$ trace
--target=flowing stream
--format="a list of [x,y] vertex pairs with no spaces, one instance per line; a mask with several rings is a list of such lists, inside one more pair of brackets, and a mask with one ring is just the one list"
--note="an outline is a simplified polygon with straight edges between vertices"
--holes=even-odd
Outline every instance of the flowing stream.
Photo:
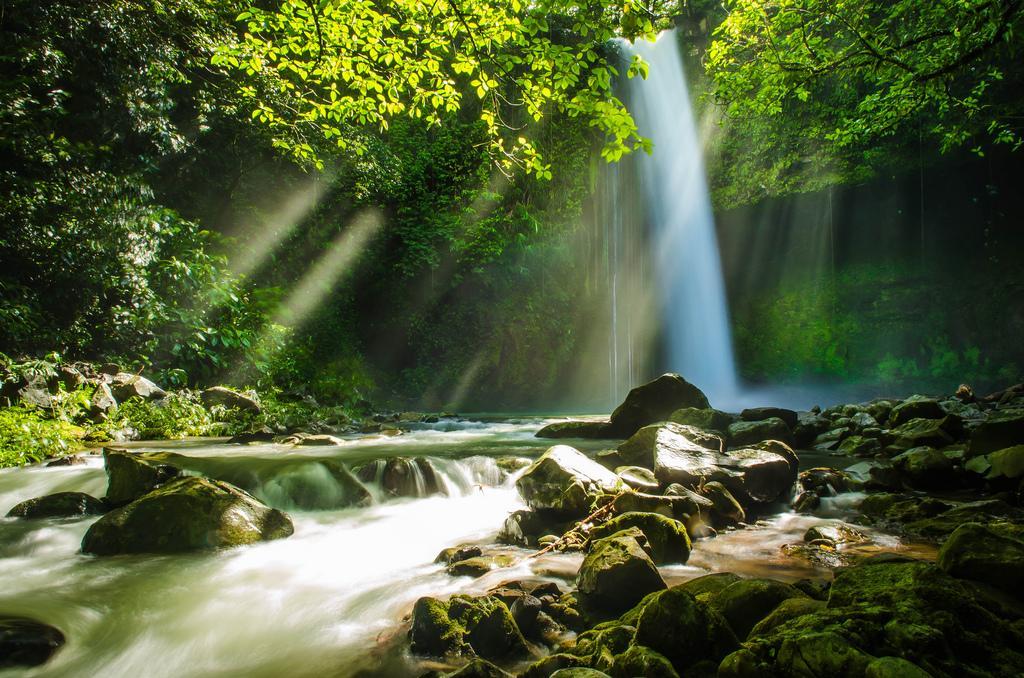
[[[302,448],[274,445],[238,446],[208,440],[146,445],[136,449],[172,454],[189,473],[200,470],[221,475],[233,469],[251,472],[255,495],[292,515],[296,534],[283,540],[216,552],[186,555],[95,557],[79,554],[80,541],[95,518],[75,520],[0,519],[0,569],[4,574],[0,614],[29,616],[61,628],[69,642],[47,665],[29,670],[0,672],[1,676],[415,676],[423,672],[402,646],[402,619],[420,595],[479,594],[504,581],[528,578],[561,579],[564,590],[581,562],[580,554],[528,559],[531,551],[499,546],[519,562],[476,579],[450,576],[433,559],[443,548],[469,542],[492,544],[508,513],[523,507],[511,477],[498,470],[496,457],[537,457],[549,444],[532,436],[546,420],[443,421],[395,438],[352,436],[340,447]],[[778,557],[778,545],[799,540],[803,530],[823,519],[781,514],[753,527],[697,543],[689,564],[664,569],[670,582],[722,570],[792,579],[828,574]],[[332,476],[322,470],[329,461],[350,465],[396,457],[425,456],[438,471],[448,496],[387,499],[374,487],[378,500],[371,506],[338,510],[302,509],[332,495]],[[100,456],[90,456],[86,465],[49,468],[38,467],[0,471],[0,514],[26,499],[62,491],[81,491],[102,497],[107,484]],[[574,445],[593,451],[605,445],[572,440]]]

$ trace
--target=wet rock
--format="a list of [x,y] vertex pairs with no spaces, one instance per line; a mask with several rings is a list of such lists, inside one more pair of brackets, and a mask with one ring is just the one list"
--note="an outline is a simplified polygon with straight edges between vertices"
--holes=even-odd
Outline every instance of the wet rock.
[[1021,596],[1024,591],[1024,541],[1010,531],[987,527],[976,523],[969,523],[958,527],[941,547],[938,558],[938,565],[942,570],[955,577],[979,581],[1015,596]]
[[0,669],[32,667],[44,664],[65,644],[65,637],[58,629],[29,618],[6,616],[0,616]]
[[677,410],[690,407],[707,410],[710,406],[705,394],[678,374],[665,374],[650,382],[632,389],[622,404],[612,413],[610,421],[612,429],[616,435],[625,438],[631,436],[642,427],[658,422],[665,421]]
[[959,479],[953,462],[940,452],[932,447],[915,447],[893,458],[892,464],[906,484],[916,489],[942,489],[955,486]]
[[666,490],[666,495],[657,495],[639,492],[625,492],[614,499],[614,508],[617,513],[637,512],[644,513],[656,513],[666,517],[680,520],[699,513],[702,507],[710,508],[710,502],[696,494],[677,485],[681,494],[673,494]]
[[357,468],[356,477],[362,482],[379,484],[385,493],[393,497],[426,497],[438,494],[446,494],[445,486],[438,472],[429,460],[421,457],[413,458],[396,457],[388,459],[380,459]]
[[863,543],[869,541],[868,535],[850,526],[842,524],[830,524],[828,525],[821,525],[810,528],[806,531],[803,538],[805,542],[812,542],[818,540],[825,540],[837,545],[844,544]]
[[594,439],[616,438],[614,431],[608,421],[565,421],[563,422],[556,422],[546,425],[535,434],[537,438],[558,439],[573,438]]
[[[1024,445],[1018,445],[1013,447],[1003,449],[987,455],[989,469],[987,476],[991,480],[1004,478],[1009,479],[1018,479],[1024,476]],[[981,456],[974,459],[981,459]]]
[[831,423],[829,419],[820,415],[808,413],[799,415],[796,425],[792,427],[793,445],[801,450],[811,446],[817,437],[831,428]]
[[890,413],[888,420],[889,428],[895,428],[914,419],[943,419],[947,414],[936,399],[924,396],[916,395],[895,406]]
[[461,545],[443,549],[434,560],[434,563],[449,565],[453,563],[481,556],[483,553],[481,547],[474,545]]
[[1024,443],[1024,409],[1008,409],[993,411],[987,419],[972,432],[969,448],[969,456],[976,456],[1015,446]]
[[238,434],[227,440],[228,444],[246,445],[256,443],[271,443],[275,440],[276,434],[270,429],[265,427],[259,430],[245,433]]
[[222,406],[229,409],[235,409],[257,413],[261,411],[261,407],[258,401],[247,395],[223,386],[215,386],[201,392],[200,399],[205,407]]
[[777,661],[777,666],[784,675],[793,676],[861,676],[872,658],[837,634],[826,632],[821,633],[811,633],[784,640],[779,650]]
[[666,586],[653,561],[636,538],[643,535],[634,527],[596,541],[592,545],[581,566],[577,578],[579,603],[598,616],[613,617],[625,612],[638,603],[646,594],[662,589]]
[[452,562],[447,568],[447,573],[452,576],[459,576],[480,577],[494,569],[512,566],[516,560],[513,556],[506,554],[492,554],[466,558]]
[[742,421],[731,424],[728,429],[728,439],[731,446],[739,447],[756,443],[767,440],[779,440],[788,443],[792,443],[792,435],[789,427],[783,419],[776,417],[756,421]]
[[827,431],[818,435],[811,443],[812,448],[819,451],[832,451],[836,450],[843,440],[847,437],[852,434],[852,429],[845,427],[831,428]]
[[543,604],[538,598],[532,595],[524,593],[524,595],[517,597],[510,607],[510,611],[514,620],[521,631],[527,636],[534,636],[538,630],[543,610]]
[[798,422],[798,415],[795,411],[783,408],[771,407],[759,407],[757,408],[749,408],[742,411],[740,416],[743,421],[752,422],[764,421],[773,418],[781,419],[786,425],[790,429],[796,426]]
[[83,456],[73,454],[56,459],[45,464],[46,467],[60,467],[84,465],[87,463],[85,458]]
[[344,444],[343,440],[334,436],[326,434],[298,433],[290,436],[286,439],[282,441],[282,444],[289,444],[299,446],[340,446]]
[[649,648],[665,656],[679,673],[685,675],[690,667],[707,660],[718,662],[738,646],[737,640],[725,619],[707,603],[698,600],[685,588],[677,586],[651,596],[643,603],[637,619],[634,644]]
[[8,512],[7,517],[15,517],[35,519],[42,518],[60,518],[79,517],[91,515],[100,515],[111,509],[104,502],[87,494],[76,492],[63,492],[32,499],[19,503]]
[[131,398],[136,397],[146,400],[158,400],[166,397],[167,393],[152,381],[139,375],[121,372],[112,377],[111,384],[111,391],[117,402],[122,403]]
[[756,624],[766,617],[784,601],[791,598],[807,598],[806,594],[790,585],[768,579],[742,579],[724,588],[710,599],[710,606],[721,614],[740,640],[745,639]]
[[496,458],[495,462],[499,469],[507,474],[513,474],[530,466],[533,462],[531,458],[523,457],[506,456]]
[[536,511],[526,510],[518,510],[508,516],[498,536],[499,543],[514,544],[525,546],[536,546],[539,538],[546,535],[563,534],[571,527],[574,521],[564,519],[558,516]]
[[710,521],[713,526],[720,528],[741,523],[746,520],[746,514],[741,504],[723,484],[715,481],[704,484],[702,490],[703,494],[712,502],[712,509],[709,515]]
[[851,559],[848,555],[837,549],[837,544],[828,540],[820,539],[807,543],[783,545],[780,550],[787,557],[803,561],[816,567],[833,570],[851,565]]
[[112,555],[126,553],[171,553],[236,546],[291,536],[294,529],[289,516],[277,510],[267,507],[248,494],[227,483],[198,477],[184,477],[166,484],[123,507],[106,514],[90,527],[82,542],[83,553],[99,555]]
[[735,419],[734,415],[710,408],[701,408],[687,407],[675,411],[669,416],[668,421],[679,424],[718,433],[724,433]]
[[932,499],[920,501],[921,504],[934,504],[936,509],[944,505],[948,508],[932,516],[906,521],[904,528],[907,532],[934,539],[946,537],[962,524],[972,522],[981,522],[986,523],[1001,519],[1021,520],[1024,516],[1020,511],[1002,500],[995,499],[970,502],[956,506],[951,506]]
[[126,451],[105,448],[103,454],[108,483],[105,501],[110,505],[115,507],[125,505],[178,476],[180,472],[177,468],[167,465],[150,463],[138,455]]
[[458,594],[446,602],[433,598],[421,598],[414,604],[410,634],[411,648],[415,654],[431,656],[454,656],[473,653],[491,661],[500,661],[528,655],[526,641],[506,605],[493,596],[473,597]]
[[633,464],[653,469],[656,478],[664,485],[675,483],[691,488],[708,481],[719,481],[740,499],[756,502],[769,502],[788,492],[796,475],[791,460],[796,455],[787,447],[790,458],[766,449],[739,449],[726,452],[715,446],[721,440],[715,436],[691,427],[668,423],[644,428],[618,448],[621,455]]
[[615,474],[590,459],[576,449],[563,445],[551,447],[517,479],[516,486],[524,500],[531,508],[548,511],[569,518],[582,518],[590,513],[592,500],[600,494],[615,492],[621,482]]
[[683,523],[656,513],[629,512],[620,515],[593,529],[590,533],[591,544],[628,528],[638,528],[646,537],[652,559],[656,564],[685,563],[689,557],[691,546],[690,539]]
[[636,490],[643,491],[657,490],[661,486],[651,470],[637,466],[622,466],[615,469],[616,475],[628,486]]

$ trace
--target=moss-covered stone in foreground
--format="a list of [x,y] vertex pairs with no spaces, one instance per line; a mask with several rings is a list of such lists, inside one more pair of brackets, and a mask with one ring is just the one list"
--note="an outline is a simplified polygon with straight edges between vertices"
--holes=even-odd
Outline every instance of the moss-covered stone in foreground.
[[171,482],[104,516],[90,527],[82,542],[83,553],[99,555],[111,555],[129,553],[174,553],[236,546],[291,536],[294,530],[291,519],[281,511],[267,507],[245,492],[227,483],[198,477],[185,477]]

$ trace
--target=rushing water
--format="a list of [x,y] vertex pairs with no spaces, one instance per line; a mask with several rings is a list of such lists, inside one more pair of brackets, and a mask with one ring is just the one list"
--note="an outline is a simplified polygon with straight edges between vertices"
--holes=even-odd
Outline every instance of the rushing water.
[[667,369],[680,373],[701,388],[716,406],[728,408],[738,393],[726,295],[700,141],[675,32],[666,32],[654,43],[640,41],[626,49],[642,57],[650,66],[648,79],[633,78],[626,84],[626,97],[641,132],[653,140],[653,155],[639,159],[641,184],[647,198],[646,209],[652,232],[653,257],[661,298],[661,317],[666,337]]
[[[415,676],[423,671],[403,651],[401,621],[419,596],[480,593],[502,582],[529,577],[572,577],[582,560],[578,554],[529,559],[530,551],[507,547],[518,562],[479,579],[449,577],[433,560],[443,548],[465,542],[492,543],[507,514],[523,506],[511,479],[499,471],[493,459],[503,456],[537,457],[548,445],[532,436],[545,419],[504,422],[449,421],[395,438],[353,437],[337,448],[295,448],[277,445],[237,446],[207,441],[139,446],[143,450],[171,452],[182,467],[221,475],[233,469],[253,471],[254,493],[270,504],[289,510],[296,532],[288,539],[210,553],[167,556],[89,557],[79,553],[80,541],[93,520],[0,520],[0,569],[4,574],[0,613],[33,617],[62,629],[69,641],[45,667],[1,674],[33,676]],[[313,486],[330,495],[331,476],[320,471],[328,461],[353,465],[398,456],[424,456],[439,470],[448,496],[383,500],[367,507],[317,511],[294,508]],[[778,563],[778,544],[799,541],[802,530],[823,520],[782,514],[751,529],[727,533],[697,544],[690,564],[664,570],[670,580],[688,579],[714,569],[798,578],[828,574],[790,561],[783,573]],[[83,491],[101,497],[107,485],[100,456],[92,456],[85,466],[0,471],[0,514],[26,499],[61,491]],[[573,441],[580,446],[597,450],[602,444]]]

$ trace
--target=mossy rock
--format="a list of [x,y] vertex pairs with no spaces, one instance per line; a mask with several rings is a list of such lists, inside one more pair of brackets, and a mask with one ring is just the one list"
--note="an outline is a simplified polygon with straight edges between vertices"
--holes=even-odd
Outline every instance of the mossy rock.
[[631,390],[622,404],[614,410],[610,418],[611,427],[614,433],[624,438],[631,436],[642,427],[653,423],[667,420],[673,412],[683,408],[709,409],[711,405],[702,391],[678,374],[668,373]]
[[595,669],[584,667],[570,668],[560,669],[550,674],[550,678],[612,678],[606,673]]
[[667,658],[652,649],[638,645],[634,645],[624,652],[614,657],[610,671],[610,675],[614,678],[633,678],[639,676],[646,678],[679,678],[679,675]]
[[975,428],[971,433],[969,448],[969,456],[976,456],[993,452],[1018,445],[1024,443],[1024,409],[1006,409],[992,412],[987,419]]
[[930,674],[915,664],[902,658],[894,657],[881,657],[872,661],[865,669],[865,678],[930,678]]
[[1021,598],[1024,591],[1024,541],[1008,534],[974,522],[960,526],[954,531],[939,551],[938,564],[941,569],[953,576],[982,582]]
[[770,417],[759,421],[741,421],[732,423],[728,428],[727,433],[730,446],[745,446],[768,440],[778,440],[789,443],[793,441],[790,427],[783,419],[776,417]]
[[741,579],[720,591],[710,599],[710,605],[724,617],[739,639],[745,639],[753,627],[776,609],[783,601],[793,598],[808,598],[803,592],[788,584],[768,579]]
[[821,611],[826,605],[825,601],[817,600],[807,597],[793,597],[782,601],[771,613],[756,623],[750,631],[747,637],[753,637],[765,635],[786,623],[796,618]]
[[50,518],[72,518],[103,514],[110,510],[109,506],[101,500],[81,492],[62,492],[32,499],[19,503],[8,512],[7,517],[27,518],[31,519]]
[[126,505],[179,475],[179,470],[173,466],[151,463],[140,456],[127,451],[107,448],[103,452],[105,468],[108,479],[108,485],[105,501],[113,507]]
[[196,477],[186,477],[171,482],[118,509],[106,514],[90,527],[82,541],[82,552],[97,555],[112,555],[126,553],[172,553],[231,547],[287,537],[294,531],[291,519],[279,510],[269,508],[245,492],[227,483]]
[[726,486],[719,482],[714,481],[704,484],[703,493],[712,503],[712,510],[710,514],[710,522],[717,528],[738,524],[746,520],[746,513],[743,507]]
[[545,426],[536,433],[534,437],[550,439],[578,438],[583,439],[605,439],[617,437],[608,421],[564,421],[562,422],[554,422]]
[[736,574],[729,572],[718,572],[698,577],[675,587],[690,593],[699,601],[706,601],[729,586],[743,579]]
[[644,605],[638,617],[634,644],[644,646],[662,654],[670,661],[678,673],[685,674],[687,668],[699,662],[707,660],[718,661],[737,648],[738,642],[734,633],[724,618],[708,604],[697,600],[685,587],[677,586],[652,596]]
[[567,518],[582,518],[589,514],[594,498],[600,494],[613,492],[623,484],[616,475],[574,448],[564,445],[558,445],[550,448],[520,476],[516,483],[516,487],[530,508],[544,511]]
[[681,522],[656,513],[629,512],[620,515],[593,529],[590,534],[591,541],[596,541],[631,527],[636,527],[642,531],[650,548],[651,558],[656,564],[685,563],[690,555],[691,543],[685,527]]
[[668,421],[701,429],[721,434],[725,432],[735,419],[733,415],[711,408],[696,408],[690,407],[676,410],[668,417]]
[[611,618],[619,615],[633,607],[647,594],[662,589],[666,586],[653,561],[641,546],[638,539],[644,539],[642,534],[637,528],[631,528],[595,541],[581,566],[577,578],[579,603],[595,618]]
[[911,397],[895,406],[889,414],[888,423],[890,427],[894,428],[914,419],[943,419],[947,413],[936,399],[918,395]]
[[502,661],[527,656],[529,652],[527,643],[505,603],[493,596],[476,597],[457,595],[446,601],[428,597],[420,598],[414,605],[410,633],[410,649],[415,654],[440,657],[474,654],[492,661]]
[[1001,478],[1018,479],[1024,476],[1024,445],[1018,445],[1013,447],[1007,448],[991,453],[987,457],[990,468],[987,477],[992,480]]
[[483,659],[478,658],[471,661],[456,671],[445,674],[445,678],[513,678],[513,675],[505,671],[494,664]]
[[893,441],[892,445],[893,449],[907,450],[919,447],[928,447],[941,448],[953,444],[962,425],[961,420],[953,415],[948,415],[942,419],[931,419],[921,418],[913,419],[891,430]]
[[861,678],[873,657],[854,646],[839,634],[827,632],[805,634],[784,640],[779,649],[776,661],[776,668],[783,675],[804,678],[817,678],[824,676],[839,678]]

